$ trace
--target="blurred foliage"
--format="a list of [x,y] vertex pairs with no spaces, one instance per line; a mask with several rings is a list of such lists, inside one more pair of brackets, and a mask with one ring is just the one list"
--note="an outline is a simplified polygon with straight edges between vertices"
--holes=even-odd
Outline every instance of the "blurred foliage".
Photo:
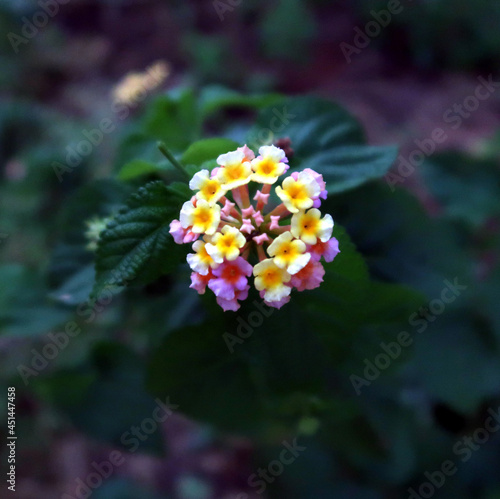
[[[391,53],[401,49],[401,44],[411,52],[415,64],[430,69],[444,66],[451,69],[469,69],[485,67],[496,68],[498,61],[498,47],[500,43],[500,35],[497,28],[500,18],[500,5],[494,0],[457,1],[453,0],[420,0],[410,1],[400,0],[401,12],[392,16],[391,22],[383,31],[382,37],[386,40],[385,46]],[[357,0],[357,5],[365,20],[373,20],[372,11],[386,10],[389,2],[381,0]]]
[[[470,156],[454,151],[432,155],[419,169],[421,184],[438,208],[433,216],[413,194],[403,189],[392,192],[382,179],[396,156],[394,147],[367,146],[361,125],[337,104],[314,97],[287,97],[271,92],[278,74],[255,65],[250,72],[233,54],[230,38],[200,28],[199,11],[194,2],[171,2],[185,24],[181,46],[192,69],[189,80],[134,110],[105,143],[58,178],[54,163],[66,164],[68,149],[79,143],[89,123],[39,103],[34,97],[45,85],[30,77],[46,47],[41,40],[29,44],[22,59],[14,54],[6,37],[0,41],[0,92],[10,91],[0,96],[0,253],[0,378],[3,384],[16,387],[20,400],[36,406],[41,415],[19,409],[19,451],[50,445],[48,436],[74,427],[95,440],[127,450],[121,436],[154,412],[156,397],[169,397],[181,412],[220,435],[245,435],[256,448],[255,469],[280,454],[282,441],[296,438],[308,449],[266,489],[267,497],[308,498],[326,497],[365,498],[405,497],[449,458],[460,468],[434,496],[446,499],[499,498],[500,445],[496,434],[464,463],[453,447],[483,425],[489,408],[497,410],[500,398],[500,203],[500,133]],[[190,173],[212,165],[217,154],[247,142],[252,148],[289,136],[295,153],[291,169],[313,168],[323,173],[331,193],[324,209],[334,216],[342,253],[326,268],[325,283],[317,290],[297,294],[289,306],[274,312],[231,354],[221,334],[246,329],[258,298],[252,295],[237,314],[223,314],[210,296],[200,296],[188,288],[189,274],[182,248],[173,245],[166,228],[187,193],[182,175],[158,152],[156,141],[164,141]],[[422,68],[495,68],[498,64],[498,2],[413,1],[376,40],[392,55],[403,46]],[[315,56],[321,10],[328,2],[248,1],[225,15],[238,18],[263,60],[271,64],[302,64]],[[365,377],[364,371],[404,330],[413,342],[357,394],[351,376]],[[170,497],[142,488],[125,478],[111,478],[92,495],[109,498]],[[0,25],[3,33],[20,30],[19,17],[35,12],[33,2],[0,1]],[[95,255],[88,247],[87,221],[111,217]],[[77,331],[46,365],[39,360],[44,348],[67,329]],[[431,313],[445,288],[456,282],[465,287],[440,313]],[[169,455],[159,431],[140,444],[139,452]],[[371,20],[370,10],[386,8],[387,2],[356,2],[361,21]],[[189,498],[206,492],[198,482],[186,480],[182,489]],[[47,27],[48,39],[66,40],[56,26]],[[0,394],[0,417],[5,417],[5,392]],[[228,90],[227,85],[257,92]],[[54,62],[48,72],[61,70]],[[210,1],[210,15],[218,22]]]
[[[442,208],[438,217],[431,218],[412,195],[402,190],[392,193],[382,180],[395,158],[394,148],[366,146],[361,126],[338,105],[312,97],[286,98],[276,95],[245,95],[216,86],[196,91],[182,87],[159,97],[118,132],[119,143],[108,180],[92,179],[92,158],[86,174],[70,171],[60,185],[41,145],[29,154],[40,173],[4,179],[3,199],[25,192],[36,199],[41,185],[54,194],[51,210],[41,211],[38,220],[11,210],[29,233],[42,223],[56,232],[38,249],[48,264],[34,273],[28,259],[3,266],[0,302],[3,339],[24,337],[26,348],[16,354],[17,365],[6,364],[2,371],[5,381],[50,406],[61,424],[70,424],[97,439],[123,447],[122,433],[153,413],[155,397],[168,398],[185,414],[220,431],[250,435],[264,460],[278,451],[281,440],[298,437],[307,450],[293,465],[295,472],[285,474],[269,487],[269,497],[353,497],[383,497],[388,489],[399,495],[424,480],[423,472],[452,457],[454,441],[481,424],[485,406],[494,408],[498,397],[500,320],[496,304],[499,291],[498,260],[484,270],[483,257],[491,248],[498,253],[499,241],[494,232],[486,244],[487,227],[498,218],[498,170],[495,159],[474,160],[458,153],[436,155],[422,167],[424,181]],[[341,253],[326,269],[325,283],[318,289],[293,296],[294,305],[272,313],[231,353],[221,335],[247,327],[259,297],[251,296],[238,313],[223,314],[211,299],[189,289],[184,257],[168,235],[168,224],[187,195],[185,180],[156,150],[156,140],[164,140],[191,173],[212,163],[217,154],[247,141],[254,149],[264,139],[270,142],[289,136],[295,152],[290,168],[313,167],[324,175],[331,193],[324,209],[334,214]],[[62,331],[73,320],[82,331],[24,387],[17,368],[31,365],[34,353],[52,341],[49,331]],[[367,363],[382,353],[381,342],[392,343],[401,331],[407,331],[413,341],[376,380],[361,387],[361,396],[357,397],[351,375],[362,376]],[[479,482],[474,474],[461,473],[449,478],[439,497],[490,497],[490,482]],[[86,248],[85,221],[95,217],[112,217],[100,239],[95,274],[91,265],[94,255]],[[439,299],[449,280],[467,288],[431,320],[421,319],[430,301]],[[436,419],[435,408],[440,404],[470,423],[459,432],[449,430],[449,420]],[[493,471],[499,466],[498,455],[484,449],[471,460]],[[1,138],[24,131],[21,111],[16,120],[2,119]],[[9,254],[22,236],[10,225],[3,249]],[[162,447],[158,434],[140,445],[143,452],[159,452]],[[5,151],[5,163],[25,158],[25,147]],[[123,482],[109,482],[109,494],[122,494]],[[309,476],[304,489],[297,481]],[[497,441],[487,445],[498,450]]]

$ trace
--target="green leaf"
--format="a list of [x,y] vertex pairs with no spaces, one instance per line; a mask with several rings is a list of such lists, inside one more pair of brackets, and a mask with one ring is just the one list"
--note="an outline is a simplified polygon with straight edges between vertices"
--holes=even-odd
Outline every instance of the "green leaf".
[[367,419],[365,411],[352,399],[348,399],[342,403],[335,401],[328,403],[325,409],[323,417],[324,421],[322,440],[328,439],[331,447],[342,449],[342,454],[349,456],[349,460],[355,463],[359,466],[360,462],[367,461],[371,463],[376,459],[385,454],[384,446],[380,438],[376,433]]
[[186,171],[191,177],[199,171],[205,169],[211,171],[219,166],[217,163],[216,159],[210,159],[212,160],[204,161],[201,165],[197,166],[192,164],[185,167]]
[[130,130],[120,146],[114,165],[118,168],[127,163],[138,159],[155,164],[162,158],[154,144],[155,140],[164,142],[168,148],[173,152],[176,158],[194,142],[201,139],[202,125],[209,116],[218,111],[227,108],[260,108],[271,105],[282,97],[274,94],[246,95],[223,87],[214,85],[203,88],[197,98],[193,89],[187,88],[177,88],[170,91],[165,95],[157,97],[148,107],[144,115]]
[[189,197],[189,190],[185,184],[173,184],[167,187],[162,181],[156,181],[148,184],[130,197],[127,205],[108,225],[106,229],[101,235],[96,255],[96,281],[92,294],[94,298],[106,287],[123,286],[132,281],[141,283],[150,282],[161,275],[169,272],[182,261],[182,254],[169,232],[169,225],[172,220],[178,217],[181,206]]
[[120,178],[122,174],[121,170],[130,163],[137,163],[137,167],[141,164],[148,165],[155,165],[163,159],[161,154],[158,150],[154,138],[150,135],[141,132],[135,131],[125,137],[121,142],[118,149],[114,163],[116,169]]
[[295,154],[290,166],[296,169],[312,168],[323,175],[330,193],[342,192],[359,186],[367,182],[384,176],[396,158],[397,152],[396,147],[365,146],[363,130],[354,118],[336,104],[318,98],[306,97],[297,97],[284,100],[272,108],[267,108],[259,117],[257,125],[250,134],[249,144],[255,147],[259,146],[252,143],[262,130],[271,132],[271,139],[274,143],[279,137],[289,137]]
[[[355,342],[347,343],[343,349],[344,357],[341,361],[343,371],[352,374],[362,374],[360,366],[364,366],[364,358],[375,358],[381,351],[380,342],[394,342],[401,331],[408,330],[408,323],[411,316],[419,311],[422,306],[427,305],[426,299],[424,295],[408,287],[397,284],[371,281],[359,310],[360,323],[360,329]],[[389,370],[399,366],[402,362],[406,361],[413,350],[412,348],[403,348],[401,355],[392,362]]]
[[409,287],[397,284],[372,281],[370,284],[369,297],[363,311],[364,319],[368,324],[378,324],[384,326],[395,323],[406,325],[410,315],[423,305],[426,301],[425,296]]
[[190,165],[201,166],[204,162],[216,159],[219,155],[236,149],[240,144],[230,139],[218,138],[211,138],[197,141],[190,145],[181,158],[181,161],[186,165]]
[[397,157],[397,147],[362,146],[352,146],[333,149],[329,151],[320,151],[304,160],[301,164],[301,168],[311,168],[321,173],[326,183],[329,194],[345,191],[359,186],[369,181],[383,177],[387,172]]
[[498,394],[498,379],[500,375],[500,368],[497,354],[481,337],[475,330],[471,319],[464,314],[446,315],[436,318],[435,322],[428,324],[428,328],[422,332],[415,344],[415,357],[412,366],[416,377],[425,388],[430,395],[450,405],[460,412],[471,413],[480,405],[482,401]]
[[278,94],[266,94],[246,95],[222,86],[212,85],[202,89],[199,100],[199,108],[202,118],[204,119],[213,113],[222,109],[232,107],[236,108],[240,107],[249,108],[261,108],[272,105],[277,102],[283,97]]
[[325,343],[334,358],[342,357],[346,343],[352,341],[352,337],[359,329],[362,323],[362,312],[370,284],[367,266],[362,256],[357,251],[346,232],[340,225],[336,224],[332,235],[339,241],[340,252],[331,263],[324,263],[325,271],[324,281],[320,287],[315,290],[294,293],[292,299],[307,315],[311,330],[315,331]]
[[[367,267],[342,228],[336,225],[334,235],[340,242],[341,251],[332,264],[327,264],[327,273],[323,286],[314,292],[293,293],[292,299],[295,305],[276,310],[265,306],[254,290],[236,314],[224,314],[225,323],[218,324],[214,319],[207,324],[183,328],[172,332],[155,351],[148,369],[148,387],[156,395],[170,395],[178,401],[181,411],[191,417],[227,430],[249,433],[262,432],[270,425],[294,427],[316,405],[326,403],[335,392],[327,384],[334,361],[343,359],[348,344],[361,325],[372,318],[370,314],[363,315],[363,307],[370,298],[370,282]],[[394,306],[396,292],[391,287],[390,300]],[[392,318],[390,311],[386,314]]]
[[118,174],[118,178],[123,181],[128,181],[153,174],[169,172],[173,172],[175,171],[168,161],[161,161],[157,163],[151,163],[151,162],[139,159],[134,159],[123,166]]
[[[226,323],[219,323],[213,318],[207,323],[173,331],[154,352],[148,368],[148,388],[157,396],[169,395],[180,405],[179,410],[190,417],[221,429],[249,434],[264,434],[273,424],[294,429],[298,419],[303,416],[317,397],[326,396],[326,373],[328,369],[328,357],[314,332],[310,328],[299,309],[277,310],[266,307],[256,292],[252,291],[251,295],[236,314],[223,316]],[[297,409],[290,410],[291,405]]]
[[421,172],[431,193],[435,196],[443,208],[448,218],[455,220],[461,220],[474,227],[482,225],[490,218],[500,215],[500,173],[496,160],[482,160],[465,156],[459,153],[444,153],[439,155],[435,155],[422,165]]
[[197,101],[193,90],[179,88],[171,91],[166,95],[161,96],[155,99],[148,109],[142,123],[142,132],[151,139],[151,137],[164,142],[170,150],[176,153],[182,151],[186,148],[194,141],[200,138],[201,121],[197,107],[198,107]]
[[329,197],[324,206],[325,211],[332,214],[334,219],[346,227],[351,237],[365,257],[373,276],[379,280],[406,284],[424,293],[430,299],[439,297],[447,279],[458,278],[461,284],[471,282],[471,261],[465,254],[452,227],[442,221],[430,218],[418,201],[411,194],[401,190],[391,193],[387,186],[380,184],[371,184],[346,195]]
[[[365,344],[365,335],[375,348],[381,342],[380,334],[389,336],[407,325],[409,315],[417,310],[426,301],[424,296],[408,287],[370,280],[368,268],[363,257],[356,249],[344,228],[336,223],[332,235],[338,239],[340,252],[331,263],[323,263],[326,271],[323,282],[318,289],[294,294],[292,299],[305,313],[312,330],[320,337],[332,358],[339,362],[345,361],[348,352],[358,360],[355,350],[359,342],[364,346],[361,355],[366,355],[366,349],[371,343]],[[364,334],[361,341],[359,334]],[[352,343],[355,336],[356,342]]]
[[313,97],[296,97],[282,99],[273,106],[265,108],[259,115],[251,136],[256,135],[261,129],[270,129],[275,134],[274,138],[285,137],[290,137],[296,157],[300,158],[309,156],[325,148],[329,148],[352,145],[363,145],[365,138],[363,130],[359,123],[345,110],[333,102]]
[[252,370],[240,357],[229,352],[222,337],[223,329],[212,323],[201,326],[186,327],[172,332],[154,352],[148,367],[147,387],[155,395],[160,397],[169,396],[178,404],[181,412],[200,421],[228,429],[256,428],[261,421],[263,408],[252,375]]
[[[316,406],[327,406],[336,392],[330,385],[335,377],[333,367],[343,361],[350,350],[354,335],[367,325],[388,326],[406,320],[422,297],[409,289],[370,281],[367,266],[342,227],[336,225],[334,235],[339,240],[341,252],[331,264],[325,264],[327,271],[324,284],[312,292],[293,293],[293,304],[280,310],[268,309],[254,290],[236,314],[219,314],[226,323],[219,323],[213,319],[207,323],[173,331],[154,352],[148,368],[148,386],[152,393],[162,396],[169,394],[178,401],[181,411],[190,417],[226,430],[248,433],[264,432],[274,426],[285,428],[293,427]],[[318,409],[317,416],[321,422],[322,410]]]

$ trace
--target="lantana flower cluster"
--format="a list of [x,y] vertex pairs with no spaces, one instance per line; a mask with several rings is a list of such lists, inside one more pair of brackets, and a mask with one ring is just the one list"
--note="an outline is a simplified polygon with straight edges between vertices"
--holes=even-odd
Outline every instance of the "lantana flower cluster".
[[191,285],[199,294],[204,294],[207,287],[215,294],[218,304],[225,310],[238,311],[241,301],[247,298],[250,286],[249,279],[253,274],[255,287],[268,306],[278,308],[289,302],[292,289],[301,291],[314,289],[322,283],[325,272],[320,259],[330,263],[339,252],[338,241],[332,237],[333,219],[329,214],[322,215],[319,208],[328,195],[322,175],[309,168],[290,174],[274,189],[281,204],[268,210],[272,186],[289,170],[288,160],[283,150],[273,145],[260,147],[258,157],[246,145],[216,158],[218,166],[211,171],[204,169],[195,174],[188,185],[195,195],[182,206],[179,220],[171,221],[170,232],[177,244],[190,243],[193,251],[186,258],[192,270]]

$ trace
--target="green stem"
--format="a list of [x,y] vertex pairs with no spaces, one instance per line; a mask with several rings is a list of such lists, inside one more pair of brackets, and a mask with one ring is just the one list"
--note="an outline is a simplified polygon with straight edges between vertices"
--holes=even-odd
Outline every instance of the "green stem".
[[160,141],[156,144],[161,153],[169,160],[171,164],[181,172],[181,173],[188,179],[192,178],[190,176],[183,166],[179,163],[168,149],[164,143]]

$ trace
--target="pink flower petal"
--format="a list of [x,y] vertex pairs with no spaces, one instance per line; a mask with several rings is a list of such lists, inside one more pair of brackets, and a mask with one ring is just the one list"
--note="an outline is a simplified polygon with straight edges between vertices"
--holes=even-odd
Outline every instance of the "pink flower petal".
[[243,219],[242,221],[243,223],[239,230],[241,231],[239,232],[247,232],[245,233],[250,234],[254,231],[254,227],[251,219]]
[[269,242],[270,240],[270,239],[266,233],[264,233],[258,236],[254,236],[252,240],[256,242],[256,244],[261,245],[265,242]]
[[325,273],[323,266],[317,261],[311,260],[304,268],[291,277],[290,284],[294,287],[296,287],[298,291],[311,290],[316,288],[320,286],[323,281],[323,277]]
[[278,223],[281,217],[279,216],[281,215],[272,216],[271,214],[271,222],[269,228],[269,230],[273,230],[278,229],[280,228],[279,223]]

